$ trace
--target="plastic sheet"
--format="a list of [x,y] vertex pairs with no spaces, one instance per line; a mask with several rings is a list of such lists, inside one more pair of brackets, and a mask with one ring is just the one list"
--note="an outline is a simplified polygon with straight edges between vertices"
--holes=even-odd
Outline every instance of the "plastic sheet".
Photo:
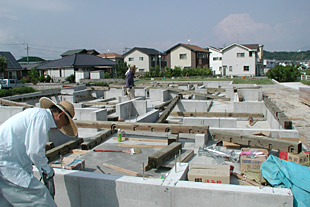
[[294,207],[310,207],[310,172],[309,168],[293,162],[289,162],[281,159],[272,155],[270,155],[266,161],[261,165],[261,169],[263,177],[273,186],[278,187],[282,187],[291,188],[294,196]]

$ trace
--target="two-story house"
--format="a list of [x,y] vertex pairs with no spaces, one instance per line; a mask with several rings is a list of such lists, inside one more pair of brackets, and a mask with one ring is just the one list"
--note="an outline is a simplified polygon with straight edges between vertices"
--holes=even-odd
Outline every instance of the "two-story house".
[[166,63],[165,54],[157,50],[149,48],[145,48],[135,47],[123,55],[124,59],[124,60],[127,64],[128,65],[134,64],[138,69],[139,70],[135,72],[149,72],[151,68],[155,68],[157,65],[161,69],[163,69],[166,65]]
[[209,68],[209,50],[200,47],[195,45],[185,44],[179,43],[166,51],[167,57],[167,66],[171,68],[177,67],[181,67],[182,69],[187,68],[200,68],[205,67]]
[[209,55],[210,61],[210,68],[212,71],[214,76],[215,75],[222,75],[222,69],[223,65],[222,60],[223,57],[221,49],[216,48],[211,46],[209,46],[208,49],[210,53],[210,57]]
[[242,44],[234,43],[222,49],[223,60],[222,61],[223,66],[222,69],[222,76],[258,76],[263,75],[263,45],[253,44]]

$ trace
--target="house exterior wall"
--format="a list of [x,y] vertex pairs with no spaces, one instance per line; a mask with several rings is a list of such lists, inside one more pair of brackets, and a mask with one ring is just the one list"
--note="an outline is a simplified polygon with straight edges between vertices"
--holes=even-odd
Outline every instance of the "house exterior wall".
[[[255,70],[256,72],[256,52],[252,52],[252,57],[249,56],[249,50],[248,50],[237,45],[235,45],[223,51],[223,74],[224,76],[226,71],[226,76],[254,76],[256,75]],[[239,53],[244,53],[244,57],[237,57],[238,52]],[[244,71],[244,66],[249,66],[249,71]]]
[[213,72],[214,75],[223,75],[222,72],[223,61],[222,60],[223,56],[221,52],[218,51],[211,48],[209,48],[210,53],[211,52],[209,57],[210,61],[210,68]]
[[64,69],[48,69],[48,73],[47,74],[53,78],[53,77],[60,78],[62,77],[65,78],[73,74],[74,74],[74,68],[68,68]]
[[[128,65],[134,64],[139,69],[135,72],[149,72],[150,68],[150,61],[151,61],[148,55],[137,50],[136,50],[131,53],[126,55],[124,58],[124,60],[127,64]],[[133,58],[133,60],[128,60],[131,58]],[[143,58],[143,60],[140,59]]]
[[[192,63],[191,58],[192,60],[192,55],[191,50],[188,49],[181,46],[176,48],[172,50],[171,49],[170,56],[170,60],[171,68],[173,68],[177,66],[181,67],[182,69],[188,67],[192,67]],[[186,54],[186,59],[180,59],[180,55],[182,54]]]

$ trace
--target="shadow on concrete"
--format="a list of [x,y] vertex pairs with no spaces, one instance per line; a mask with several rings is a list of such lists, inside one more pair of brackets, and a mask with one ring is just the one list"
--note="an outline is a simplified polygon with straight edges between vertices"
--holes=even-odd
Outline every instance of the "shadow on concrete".
[[118,198],[116,191],[116,180],[123,176],[110,175],[102,174],[87,172],[83,172],[75,172],[64,175],[64,182],[70,202],[70,206],[79,207],[88,206],[86,207],[99,206],[104,206],[115,207],[119,206]]

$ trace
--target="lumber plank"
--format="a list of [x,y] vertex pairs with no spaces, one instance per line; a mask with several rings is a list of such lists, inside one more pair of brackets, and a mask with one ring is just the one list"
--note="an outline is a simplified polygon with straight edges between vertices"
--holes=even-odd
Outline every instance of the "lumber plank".
[[[125,141],[136,141],[151,142],[158,142],[167,143],[168,141],[164,139],[158,139],[146,138],[142,138],[126,137],[122,137],[122,140]],[[117,137],[114,137],[112,138],[117,140]]]
[[114,170],[119,172],[123,173],[133,176],[143,177],[142,176],[140,173],[126,169],[110,164],[106,163],[103,163],[103,166]]
[[219,140],[231,142],[242,145],[247,145],[250,147],[257,147],[267,149],[281,150],[286,152],[299,153],[302,151],[302,143],[294,142],[295,141],[284,140],[272,138],[268,138],[263,136],[241,135],[231,132],[226,131],[228,132],[213,131],[212,134],[213,138]]
[[172,158],[180,152],[178,151],[182,149],[182,144],[180,143],[174,142],[164,148],[156,152],[150,156],[148,158],[148,163],[146,167],[145,166],[145,170],[149,170],[153,168],[157,168],[157,169],[162,166],[161,165]]
[[228,112],[224,113],[226,112],[171,112],[171,114],[169,115],[176,116],[193,117],[247,117],[260,118],[264,118],[264,114],[262,113],[244,113]]
[[108,129],[116,129],[120,128],[121,130],[136,131],[142,131],[161,132],[182,133],[186,133],[193,134],[197,133],[204,134],[208,134],[209,132],[209,126],[186,125],[180,124],[174,124],[152,123],[138,123],[120,122],[98,121],[87,121],[75,120],[74,122],[76,123],[79,128],[87,128]]
[[18,106],[26,108],[31,108],[34,106],[29,104],[19,103],[14,101],[6,100],[2,98],[0,98],[0,105],[13,106]]
[[169,104],[165,110],[164,110],[157,121],[157,123],[164,123],[169,115],[170,115],[171,112],[174,108],[180,99],[181,97],[181,95],[179,95],[174,98],[173,99]]
[[[190,160],[193,156],[194,154],[194,150],[182,150],[182,153],[180,159],[177,157],[177,161],[186,162]],[[173,157],[172,159],[168,161],[163,164],[162,163],[162,167],[171,168],[173,168],[175,164],[175,160]]]
[[55,159],[59,158],[60,154],[61,155],[67,154],[71,150],[77,148],[83,142],[83,138],[79,138],[76,140],[72,140],[65,143],[61,145],[55,147],[47,151],[46,152],[46,157],[47,157],[49,161],[51,161]]
[[137,144],[118,144],[115,146],[119,147],[128,148],[164,148],[168,145],[153,145]]
[[86,138],[85,140],[81,145],[82,150],[88,150],[96,146],[105,141],[106,141],[113,132],[112,130],[103,130],[103,131],[92,137]]

